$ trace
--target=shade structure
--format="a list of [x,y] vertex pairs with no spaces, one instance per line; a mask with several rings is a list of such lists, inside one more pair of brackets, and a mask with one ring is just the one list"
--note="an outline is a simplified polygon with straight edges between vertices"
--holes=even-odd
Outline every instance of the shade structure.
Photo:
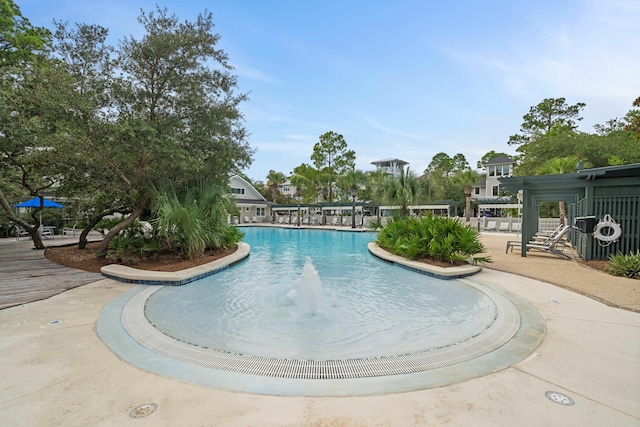
[[[39,196],[34,198],[18,204],[14,205],[14,208],[36,208],[40,207],[40,200]],[[43,202],[43,206],[46,208],[59,208],[57,209],[63,208],[63,205],[48,199],[44,197]]]

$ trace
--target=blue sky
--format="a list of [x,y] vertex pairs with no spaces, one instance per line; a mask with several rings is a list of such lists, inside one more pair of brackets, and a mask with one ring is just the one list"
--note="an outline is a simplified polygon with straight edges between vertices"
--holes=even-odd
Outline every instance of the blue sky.
[[464,154],[472,167],[489,150],[515,153],[515,148],[507,145],[508,136],[518,132],[524,113],[547,97],[565,97],[570,104],[587,103],[579,129],[591,132],[594,125],[615,117],[623,117],[640,94],[640,1],[631,0],[454,1],[450,2],[397,0],[390,1],[332,0],[319,1],[237,0],[206,1],[174,0],[140,1],[100,0],[16,0],[24,15],[35,25],[52,28],[52,19],[101,25],[109,28],[113,45],[125,35],[141,36],[143,32],[136,20],[141,9],[149,12],[157,4],[176,14],[182,20],[193,20],[206,8],[213,13],[217,33],[222,37],[219,46],[227,52],[239,78],[239,91],[250,93],[250,100],[241,106],[250,135],[249,144],[257,150],[253,164],[245,173],[252,179],[265,181],[270,168],[288,174],[300,163],[310,163],[311,150],[321,134],[331,130],[343,135],[350,149],[356,150],[356,168],[373,171],[372,161],[395,157],[410,162],[409,168],[421,174],[436,153]]

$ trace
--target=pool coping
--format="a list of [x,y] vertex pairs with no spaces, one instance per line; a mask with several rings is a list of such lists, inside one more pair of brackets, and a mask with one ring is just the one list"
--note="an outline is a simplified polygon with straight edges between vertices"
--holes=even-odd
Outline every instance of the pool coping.
[[478,265],[469,265],[446,267],[441,267],[410,260],[391,253],[381,248],[374,240],[368,244],[368,249],[371,254],[381,259],[407,269],[441,279],[446,280],[458,279],[474,275],[482,270],[482,266]]
[[121,282],[133,284],[150,285],[175,286],[181,286],[222,271],[242,261],[250,255],[250,247],[247,243],[239,242],[237,251],[227,256],[205,264],[187,269],[174,272],[168,272],[144,270],[134,268],[117,264],[110,264],[101,268],[101,272],[104,277]]
[[523,298],[496,285],[471,279],[461,279],[468,285],[487,288],[507,299],[514,305],[520,316],[520,325],[514,336],[503,345],[490,352],[463,362],[426,371],[374,377],[331,379],[296,379],[258,376],[250,374],[226,371],[189,363],[159,353],[138,343],[125,329],[122,319],[124,308],[131,299],[146,288],[141,285],[130,289],[107,304],[99,315],[96,331],[102,342],[122,360],[145,371],[184,382],[221,390],[262,395],[324,397],[369,396],[429,389],[454,384],[489,375],[516,365],[531,355],[544,339],[547,333],[544,318],[534,306]]

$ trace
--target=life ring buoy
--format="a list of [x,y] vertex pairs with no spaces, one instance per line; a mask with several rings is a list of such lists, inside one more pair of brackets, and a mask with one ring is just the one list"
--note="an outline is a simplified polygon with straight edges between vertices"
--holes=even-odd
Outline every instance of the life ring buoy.
[[[606,214],[604,218],[597,224],[593,232],[593,236],[598,240],[604,242],[612,242],[618,240],[622,234],[622,230],[619,224],[614,221],[609,214]],[[612,229],[607,234],[603,234],[604,229]]]

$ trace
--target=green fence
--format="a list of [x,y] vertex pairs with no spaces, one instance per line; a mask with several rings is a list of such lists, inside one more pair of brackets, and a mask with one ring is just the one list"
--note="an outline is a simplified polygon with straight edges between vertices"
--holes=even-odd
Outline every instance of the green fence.
[[640,195],[594,195],[590,202],[585,198],[571,205],[569,211],[571,218],[593,215],[600,221],[607,213],[619,224],[622,230],[622,235],[618,240],[608,245],[595,239],[591,233],[575,232],[572,244],[585,260],[608,260],[610,255],[618,253],[628,254],[640,250]]

